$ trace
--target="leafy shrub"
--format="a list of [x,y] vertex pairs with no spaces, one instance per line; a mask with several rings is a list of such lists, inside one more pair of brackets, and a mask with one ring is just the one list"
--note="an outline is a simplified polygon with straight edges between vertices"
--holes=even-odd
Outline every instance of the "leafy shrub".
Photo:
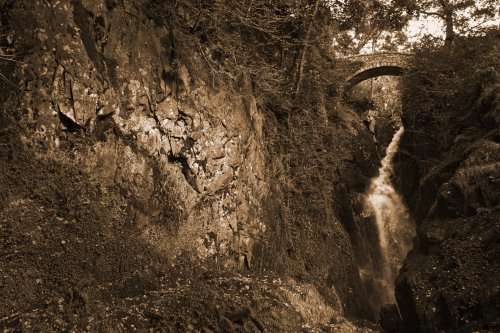
[[[332,67],[333,60],[330,52],[332,36],[333,15],[327,1],[288,1],[272,2],[264,0],[250,1],[211,0],[199,1],[192,0],[180,2],[151,0],[140,3],[156,18],[169,28],[170,40],[165,42],[170,49],[170,66],[174,71],[180,61],[189,61],[195,51],[204,62],[197,65],[191,64],[197,77],[201,77],[216,88],[256,97],[259,104],[264,107],[268,104],[278,105],[283,104],[291,105],[293,100],[302,100],[321,83],[326,88],[330,84],[326,74],[318,81],[318,74]],[[248,82],[251,86],[251,92],[244,88]],[[295,98],[298,92],[301,98]]]
[[440,152],[448,148],[452,145],[457,134],[462,130],[465,125],[473,126],[482,110],[474,103],[487,92],[483,89],[488,85],[494,85],[495,76],[487,73],[492,71],[498,71],[498,36],[494,33],[481,37],[457,39],[453,45],[438,48],[431,42],[422,44],[417,50],[412,67],[404,79],[403,85],[404,123],[408,133],[413,133],[420,138],[420,144],[425,143],[432,147],[433,157],[439,156]]

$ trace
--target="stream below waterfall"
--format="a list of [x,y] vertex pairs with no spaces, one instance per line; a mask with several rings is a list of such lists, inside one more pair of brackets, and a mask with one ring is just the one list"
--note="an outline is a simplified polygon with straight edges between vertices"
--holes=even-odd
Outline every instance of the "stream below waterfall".
[[371,180],[369,190],[366,196],[365,205],[366,208],[374,218],[378,235],[378,242],[380,254],[381,267],[377,269],[371,268],[370,274],[373,281],[379,288],[380,296],[379,304],[383,304],[396,303],[395,299],[394,290],[395,280],[402,265],[404,259],[412,246],[412,240],[416,233],[415,226],[401,197],[394,187],[392,182],[393,170],[393,160],[398,150],[400,140],[404,132],[404,128],[400,127],[393,137],[393,138],[387,149],[385,157],[382,160],[377,176]]

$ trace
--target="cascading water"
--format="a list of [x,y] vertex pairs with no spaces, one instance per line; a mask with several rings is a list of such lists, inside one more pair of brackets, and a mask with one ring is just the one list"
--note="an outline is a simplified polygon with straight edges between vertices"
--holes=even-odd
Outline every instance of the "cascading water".
[[403,202],[401,197],[394,188],[392,182],[391,177],[393,173],[392,162],[397,151],[404,128],[402,126],[396,133],[387,149],[386,154],[381,163],[378,176],[372,180],[366,200],[366,207],[371,209],[375,218],[379,241],[381,259],[383,267],[380,271],[373,274],[385,291],[381,297],[380,304],[395,303],[394,288],[395,280],[403,261],[412,245],[412,239],[415,234],[415,227]]

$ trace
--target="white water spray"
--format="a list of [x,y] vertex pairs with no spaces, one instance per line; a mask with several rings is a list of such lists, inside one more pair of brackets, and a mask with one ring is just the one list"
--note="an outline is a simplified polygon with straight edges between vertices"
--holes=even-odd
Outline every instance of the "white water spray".
[[403,261],[412,245],[412,239],[415,234],[415,227],[401,198],[394,188],[392,182],[391,177],[393,173],[392,162],[397,151],[400,139],[404,131],[402,126],[396,133],[386,151],[386,155],[381,162],[378,176],[372,180],[367,198],[367,207],[371,207],[375,216],[378,233],[380,248],[384,266],[383,271],[378,274],[385,291],[385,295],[383,303],[395,303],[394,288],[395,280]]

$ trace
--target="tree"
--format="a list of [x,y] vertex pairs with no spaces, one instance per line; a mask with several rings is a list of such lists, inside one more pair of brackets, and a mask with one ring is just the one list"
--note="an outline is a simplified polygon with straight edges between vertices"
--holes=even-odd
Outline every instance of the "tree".
[[408,21],[410,17],[406,11],[405,6],[401,4],[401,0],[348,0],[346,1],[334,1],[331,5],[338,34],[335,39],[337,46],[343,49],[345,53],[357,54],[369,43],[379,39],[384,38],[390,33],[396,33],[401,31]]
[[495,0],[409,0],[405,5],[410,13],[415,13],[419,16],[431,16],[436,17],[444,22],[445,30],[445,44],[450,45],[453,41],[457,32],[465,33],[475,29],[481,26],[489,20],[498,16],[499,5]]
[[295,95],[297,95],[299,91],[302,80],[302,73],[304,68],[305,60],[307,55],[308,45],[314,22],[319,8],[320,0],[315,0],[314,6],[312,12],[312,13],[308,19],[306,31],[304,36],[302,45],[300,50],[296,67],[295,81],[293,90]]

